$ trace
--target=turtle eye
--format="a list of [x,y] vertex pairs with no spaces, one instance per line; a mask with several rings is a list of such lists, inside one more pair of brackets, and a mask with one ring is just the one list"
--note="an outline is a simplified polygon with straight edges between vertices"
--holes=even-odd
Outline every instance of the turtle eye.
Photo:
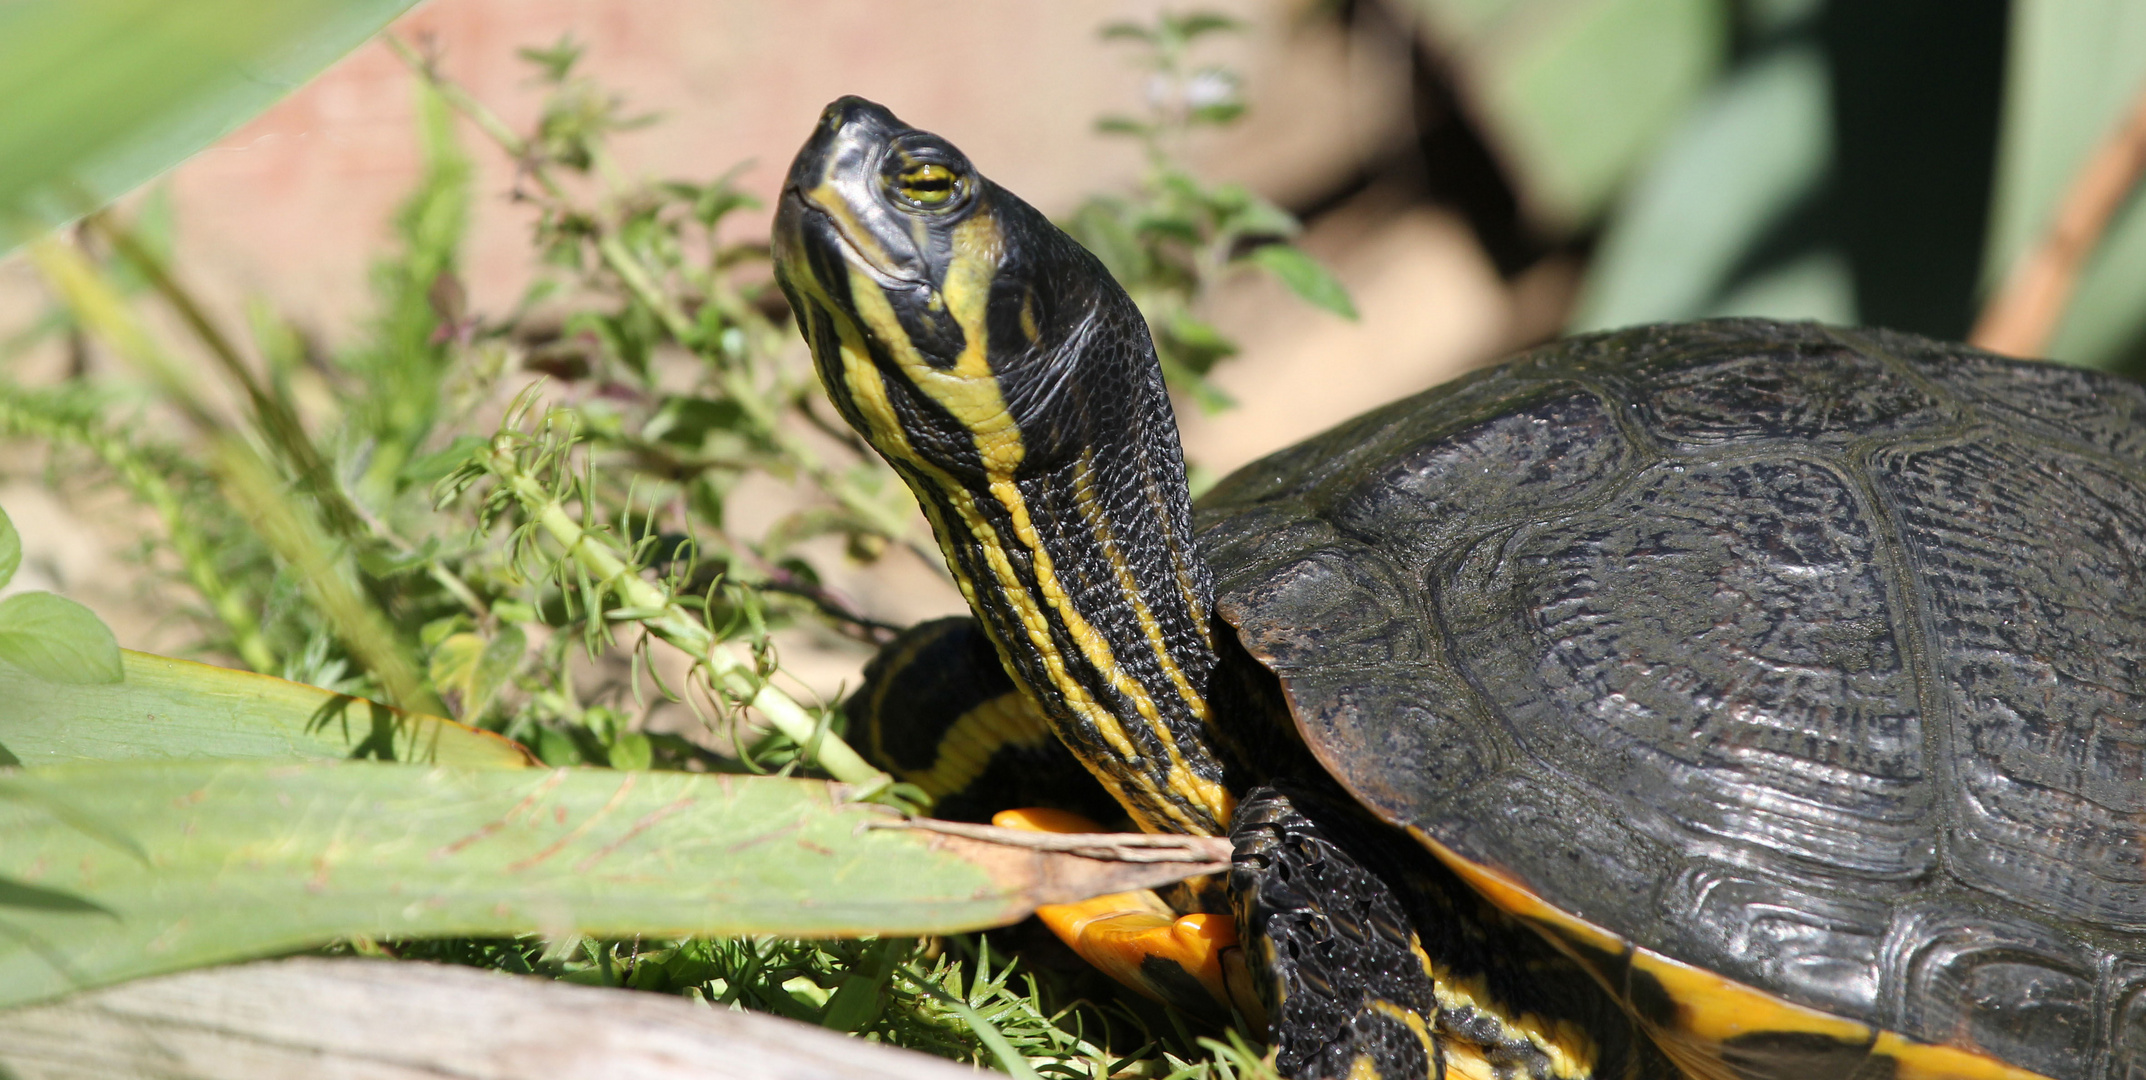
[[965,188],[964,178],[947,165],[934,162],[922,162],[905,165],[891,177],[891,186],[895,194],[902,202],[915,209],[933,211],[946,209],[955,204]]

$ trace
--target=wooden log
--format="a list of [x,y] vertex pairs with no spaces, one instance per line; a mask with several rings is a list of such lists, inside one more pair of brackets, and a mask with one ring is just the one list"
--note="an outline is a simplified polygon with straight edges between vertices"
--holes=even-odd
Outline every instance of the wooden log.
[[182,973],[76,995],[63,1001],[0,1013],[0,1075],[16,1080],[279,1080],[530,1080],[626,1078],[637,1080],[849,1080],[976,1080],[976,1069],[772,1016],[729,1010],[670,996],[583,986],[438,964],[298,958]]

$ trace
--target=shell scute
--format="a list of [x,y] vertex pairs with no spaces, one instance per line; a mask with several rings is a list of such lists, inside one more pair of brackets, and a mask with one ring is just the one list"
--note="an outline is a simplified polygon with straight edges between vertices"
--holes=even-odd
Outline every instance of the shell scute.
[[2029,430],[2050,441],[2079,441],[2132,463],[2146,457],[2146,386],[2056,364],[2028,364],[1976,350],[1882,330],[1856,331],[1939,387],[1969,403],[1975,411],[2007,425]]
[[2142,567],[2146,567],[2146,503],[2137,480],[2092,459],[1994,433],[1971,442],[1880,454],[1872,464],[1879,486],[1898,509],[1903,546],[1927,607],[1933,680],[1947,699],[1948,724],[1931,733],[1956,781],[1947,788],[1946,843],[1964,873],[1980,887],[2059,915],[2146,929],[2146,627]]
[[1533,390],[1533,400],[1456,432],[1443,430],[1394,449],[1384,465],[1354,484],[1332,494],[1324,516],[1343,531],[1377,546],[1405,564],[1420,565],[1454,538],[1480,526],[1488,516],[1526,521],[1590,496],[1605,481],[1625,471],[1637,454],[1620,434],[1613,406],[1595,394],[1570,385],[1550,384]]
[[2098,957],[2049,926],[1977,907],[1970,897],[1956,894],[1922,901],[1902,913],[1893,931],[1892,977],[1898,984],[1896,1031],[1928,1041],[1966,1046],[2053,1076],[2088,1076],[2096,1051]]
[[1763,859],[1794,858],[1857,876],[1900,879],[1925,872],[1932,858],[1915,682],[1903,666],[1894,606],[1875,560],[1870,523],[1849,485],[1827,467],[1793,459],[1655,466],[1600,510],[1529,528],[1500,543],[1479,545],[1435,589],[1457,663],[1495,700],[1497,713],[1534,757],[1585,776],[1668,842],[1695,853],[1731,848]]
[[1644,369],[1631,373],[1635,381],[1643,380],[1647,392],[1634,398],[1651,431],[1667,442],[1689,446],[1721,445],[1790,440],[1832,444],[1946,424],[1951,418],[1942,401],[1875,356],[1857,352],[1828,335],[1816,333],[1794,344],[1768,342],[1767,348],[1755,352],[1749,342],[1721,347],[1722,355],[1694,363],[1688,354],[1677,353],[1675,367],[1648,380]]

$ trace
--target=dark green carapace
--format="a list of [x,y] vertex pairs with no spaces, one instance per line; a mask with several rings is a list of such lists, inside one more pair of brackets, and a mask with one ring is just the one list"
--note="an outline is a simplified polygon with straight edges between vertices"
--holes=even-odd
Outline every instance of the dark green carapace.
[[[2128,382],[1899,335],[1737,319],[1576,337],[1364,416],[1237,472],[1191,511],[1169,404],[1139,315],[1094,260],[945,143],[856,98],[832,105],[792,169],[776,228],[777,269],[838,408],[914,488],[975,613],[977,683],[903,696],[904,723],[934,739],[1005,725],[958,719],[1011,689],[1140,828],[1230,834],[1238,854],[1228,881],[1184,891],[1178,904],[1232,912],[1270,1020],[1277,1065],[1289,1077],[1691,1077],[1700,1080],[2139,1080],[2146,1065],[2146,393]],[[910,671],[917,649],[883,658],[856,707],[872,715]],[[944,748],[883,746],[881,758],[930,772]]]

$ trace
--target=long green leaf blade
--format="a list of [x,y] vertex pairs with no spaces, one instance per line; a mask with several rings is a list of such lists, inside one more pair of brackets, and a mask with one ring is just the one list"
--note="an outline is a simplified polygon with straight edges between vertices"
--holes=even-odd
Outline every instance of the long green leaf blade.
[[[0,912],[0,1007],[141,976],[315,946],[339,936],[772,934],[808,936],[953,932],[1011,922],[1042,903],[1160,884],[1218,865],[1109,862],[909,829],[868,827],[900,821],[884,807],[840,801],[842,789],[817,781],[670,772],[455,769],[372,763],[169,762],[71,766],[0,773]],[[48,808],[95,806],[100,822],[127,833],[141,854],[119,851]]]
[[534,763],[519,745],[491,733],[281,679],[123,650],[124,680],[112,685],[84,686],[54,683],[0,664],[0,752],[29,768],[83,761],[193,758],[303,760],[357,757],[445,764],[515,766]]
[[0,156],[0,253],[41,230],[127,192],[225,135],[381,29],[416,0],[15,0],[0,11]]
[[1844,261],[1818,266],[1812,288],[1752,288],[1755,282],[1733,280],[1751,262],[1754,252],[1797,207],[1815,197],[1826,180],[1834,138],[1826,61],[1813,49],[1791,47],[1746,65],[1716,86],[1621,201],[1590,268],[1570,329],[1580,331],[1719,314],[1854,321],[1854,291]]

